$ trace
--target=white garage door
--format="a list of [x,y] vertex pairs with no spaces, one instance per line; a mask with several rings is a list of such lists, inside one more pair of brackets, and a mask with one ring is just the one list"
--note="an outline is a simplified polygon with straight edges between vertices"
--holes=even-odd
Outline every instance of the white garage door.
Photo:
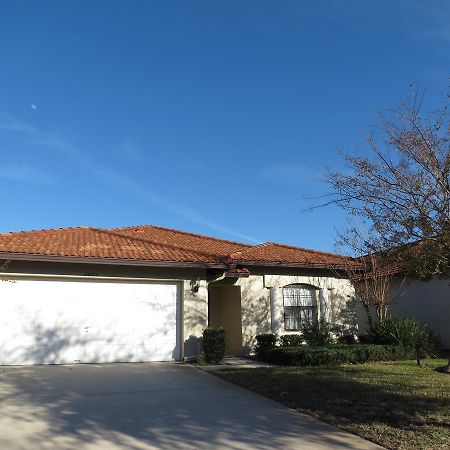
[[68,364],[72,363],[162,361],[180,359],[180,319],[177,283],[124,282],[36,279],[18,279],[0,280],[0,364]]

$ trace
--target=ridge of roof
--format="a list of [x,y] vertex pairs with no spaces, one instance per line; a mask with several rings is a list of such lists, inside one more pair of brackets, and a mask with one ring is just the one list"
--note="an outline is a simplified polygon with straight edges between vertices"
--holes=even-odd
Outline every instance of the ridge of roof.
[[336,253],[330,252],[326,252],[324,251],[311,249],[283,244],[272,242],[268,242],[264,244],[271,245],[275,245],[275,246],[287,248],[293,250],[299,250],[313,253],[325,255],[329,256],[340,257],[347,259],[351,259],[351,257],[347,257],[347,256]]
[[230,259],[238,264],[262,264],[277,263],[289,265],[299,265],[303,267],[338,267],[352,263],[352,259],[343,255],[327,252],[313,250],[271,242],[267,242],[243,251],[237,251],[230,255]]
[[227,255],[220,253],[193,249],[179,245],[166,243],[146,238],[138,237],[126,234],[122,234],[118,232],[113,229],[103,229],[99,228],[89,227],[91,230],[102,233],[119,237],[121,238],[130,239],[141,242],[148,243],[159,246],[172,248],[175,249],[207,256],[212,256],[219,257],[223,259],[227,257]]
[[58,228],[38,229],[16,231],[0,232],[0,236],[15,235],[17,235],[29,233],[34,233],[49,232],[56,231],[71,230],[88,229],[92,229],[92,227],[90,226],[80,226],[76,227],[62,227]]
[[264,242],[266,243],[259,244],[251,247],[251,248],[240,251],[234,252],[229,256],[233,258],[241,254],[245,256],[245,254],[251,252],[252,249],[256,250],[260,248],[268,247],[272,246],[284,248],[290,250],[297,251],[301,251],[320,255],[336,257],[346,259],[352,259],[352,258],[342,255],[336,253],[328,252],[317,250],[309,249],[301,247],[293,246],[272,242]]
[[112,228],[108,230],[112,230],[138,229],[140,228],[149,227],[172,232],[179,234],[192,236],[207,239],[216,241],[223,242],[245,246],[250,248],[255,247],[254,245],[225,239],[214,237],[196,233],[183,231],[166,227],[159,226],[155,225],[150,225],[143,225],[124,227]]
[[229,257],[233,259],[235,255],[242,254],[248,251],[249,250],[261,248],[269,245],[271,243],[267,242],[263,242],[265,243],[257,244],[259,245],[250,246],[250,248],[242,250],[240,250],[230,253]]

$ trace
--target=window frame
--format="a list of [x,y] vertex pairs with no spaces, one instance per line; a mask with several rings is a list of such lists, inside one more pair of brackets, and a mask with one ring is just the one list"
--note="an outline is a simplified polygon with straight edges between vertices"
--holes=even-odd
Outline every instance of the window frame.
[[[284,331],[295,332],[301,331],[305,325],[311,325],[317,322],[318,316],[317,288],[311,285],[299,283],[287,285],[282,288],[283,306],[283,313]],[[291,290],[291,294],[289,296],[285,294]],[[308,297],[304,295],[305,291],[309,293]],[[289,318],[287,311],[293,312],[291,313]],[[305,304],[305,299],[309,304],[311,305]],[[297,304],[286,304],[294,302]]]

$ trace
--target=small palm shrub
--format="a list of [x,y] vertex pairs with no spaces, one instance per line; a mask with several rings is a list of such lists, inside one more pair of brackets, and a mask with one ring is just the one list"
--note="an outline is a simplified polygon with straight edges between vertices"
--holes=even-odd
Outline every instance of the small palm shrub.
[[215,364],[219,362],[224,358],[225,354],[225,330],[220,327],[207,327],[203,332],[203,349],[205,358],[207,362]]
[[302,334],[303,339],[307,345],[314,347],[320,347],[327,346],[333,343],[332,325],[328,323],[323,320],[320,320],[312,324],[308,324],[303,327]]
[[415,350],[417,363],[420,365],[420,359],[426,356],[435,356],[439,351],[439,336],[425,325],[412,318],[404,317],[397,318],[395,317],[391,317],[374,322],[371,327],[369,335],[374,344],[396,345]]

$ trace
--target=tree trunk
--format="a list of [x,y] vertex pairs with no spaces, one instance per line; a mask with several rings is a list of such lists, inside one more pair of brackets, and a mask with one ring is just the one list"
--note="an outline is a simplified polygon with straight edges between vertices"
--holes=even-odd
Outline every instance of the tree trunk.
[[382,321],[386,319],[387,313],[387,306],[382,304],[380,306],[380,304],[376,306],[376,311],[378,320]]
[[364,303],[362,303],[363,306],[366,311],[367,316],[368,324],[371,329],[373,322],[373,321],[370,309],[370,305],[368,305]]

